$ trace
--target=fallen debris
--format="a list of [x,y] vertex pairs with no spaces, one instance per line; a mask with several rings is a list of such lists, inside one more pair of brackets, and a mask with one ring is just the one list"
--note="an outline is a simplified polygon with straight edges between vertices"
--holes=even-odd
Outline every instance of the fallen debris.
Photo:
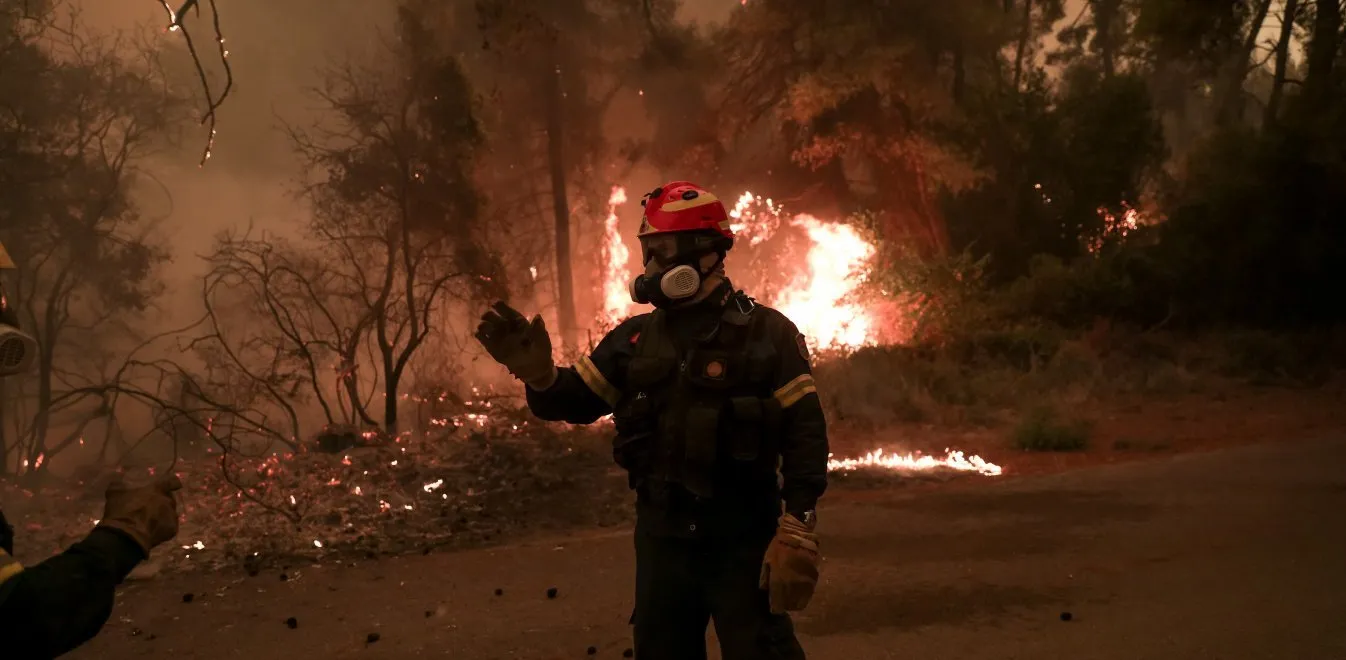
[[[619,524],[631,518],[630,494],[624,481],[610,477],[610,427],[576,428],[538,423],[523,408],[503,406],[498,401],[481,403],[483,413],[469,411],[426,434],[406,434],[375,446],[355,446],[333,454],[302,446],[299,451],[248,458],[230,455],[223,470],[219,454],[181,459],[172,467],[186,485],[179,498],[183,520],[174,546],[155,552],[165,571],[217,570],[237,565],[254,578],[264,569],[287,564],[430,552],[434,548],[463,548],[497,542],[528,531],[550,531],[576,527]],[[38,493],[8,481],[0,483],[6,514],[21,530],[17,553],[22,561],[39,561],[59,552],[87,534],[101,510],[104,474],[83,482],[49,483]],[[295,576],[282,572],[281,581]]]

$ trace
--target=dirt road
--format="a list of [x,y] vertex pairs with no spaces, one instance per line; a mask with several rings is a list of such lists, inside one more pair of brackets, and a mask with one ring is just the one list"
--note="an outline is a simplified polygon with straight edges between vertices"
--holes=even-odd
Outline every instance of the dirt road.
[[[1050,475],[861,498],[833,497],[820,516],[827,562],[818,598],[797,622],[810,659],[877,658],[1172,660],[1234,659],[1340,660],[1346,657],[1346,439],[1243,448]],[[230,574],[160,578],[126,586],[111,623],[91,645],[70,657],[87,659],[364,658],[587,658],[620,658],[628,645],[632,563],[630,534],[611,532],[546,543],[337,566],[306,566],[251,578]]]

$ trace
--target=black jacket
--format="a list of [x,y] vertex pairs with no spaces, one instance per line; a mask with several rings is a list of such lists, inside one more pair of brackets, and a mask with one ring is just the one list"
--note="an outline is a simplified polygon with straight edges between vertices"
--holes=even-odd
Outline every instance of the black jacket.
[[[777,310],[758,305],[753,313],[766,315],[768,333],[778,359],[774,374],[775,396],[782,406],[780,449],[782,484],[780,495],[787,510],[798,517],[815,506],[826,487],[826,471],[829,452],[825,421],[820,401],[813,384],[808,355],[803,336],[792,322]],[[642,314],[626,320],[604,337],[589,356],[581,358],[575,366],[560,368],[557,381],[544,392],[527,387],[527,401],[533,413],[544,420],[586,424],[612,413],[622,397],[627,371],[637,340],[650,315]],[[667,318],[670,333],[692,336],[703,335],[711,324],[719,322],[726,301],[743,294],[735,292],[730,298],[711,296],[720,301],[699,304],[689,309],[672,311]],[[774,514],[769,521],[774,529]]]
[[[8,660],[43,660],[64,654],[93,638],[111,615],[116,588],[145,556],[139,545],[121,532],[113,529],[95,528],[87,537],[60,554],[30,567],[22,567],[11,557],[12,547],[0,548],[0,656]],[[0,527],[8,528],[1,513]],[[0,536],[8,536],[1,528]]]

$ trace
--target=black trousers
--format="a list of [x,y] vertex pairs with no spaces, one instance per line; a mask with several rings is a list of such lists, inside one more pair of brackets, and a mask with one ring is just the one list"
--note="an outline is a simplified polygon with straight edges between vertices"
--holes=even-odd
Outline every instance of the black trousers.
[[635,659],[640,660],[704,660],[707,656],[706,633],[708,623],[713,620],[723,660],[805,660],[804,652],[796,638],[789,616],[771,614],[766,591],[759,588],[760,568],[770,537],[754,539],[701,538],[695,539],[660,536],[641,531],[638,526],[636,537],[636,604],[634,614]]

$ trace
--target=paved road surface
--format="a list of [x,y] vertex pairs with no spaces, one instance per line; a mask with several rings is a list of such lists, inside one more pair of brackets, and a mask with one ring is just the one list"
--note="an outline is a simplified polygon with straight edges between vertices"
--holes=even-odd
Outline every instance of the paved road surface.
[[[796,620],[811,659],[1126,660],[1346,659],[1346,440],[1241,449],[928,492],[836,497],[820,516],[827,559],[823,584],[812,608]],[[88,659],[363,658],[584,658],[592,645],[598,658],[619,658],[628,643],[632,564],[630,535],[607,532],[556,543],[370,562],[353,567],[304,567],[288,582],[272,572],[253,579],[231,574],[165,578],[127,586],[111,623],[94,643],[71,657]],[[197,594],[191,605],[181,602],[185,591]],[[369,632],[379,632],[377,643],[365,644]],[[555,586],[559,595],[550,601],[544,591]],[[294,630],[283,624],[292,615],[299,624]]]

